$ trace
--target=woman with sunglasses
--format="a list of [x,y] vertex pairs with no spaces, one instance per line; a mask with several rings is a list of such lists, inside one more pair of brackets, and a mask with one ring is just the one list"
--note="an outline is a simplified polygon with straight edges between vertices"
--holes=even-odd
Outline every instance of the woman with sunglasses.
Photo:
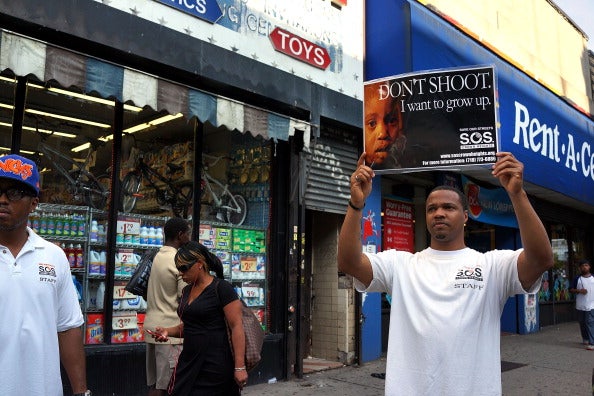
[[[223,268],[219,259],[200,243],[192,241],[181,246],[175,256],[176,267],[187,284],[183,291],[178,310],[181,321],[177,326],[165,328],[157,326],[152,335],[157,341],[167,342],[169,336],[184,338],[183,348],[170,381],[169,394],[178,396],[201,395],[216,396],[239,395],[248,378],[244,363],[245,347],[245,337],[242,324],[241,303],[232,285],[223,279]],[[230,330],[231,348],[227,331],[227,322]],[[216,273],[216,279],[210,272]]]

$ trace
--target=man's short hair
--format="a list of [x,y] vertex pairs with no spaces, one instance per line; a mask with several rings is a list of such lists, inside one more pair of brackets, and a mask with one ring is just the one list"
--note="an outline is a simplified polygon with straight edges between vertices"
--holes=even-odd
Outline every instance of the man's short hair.
[[182,218],[178,217],[173,217],[168,220],[165,224],[163,229],[164,235],[165,240],[171,240],[175,239],[180,232],[183,233],[187,231],[189,227],[188,221]]
[[587,259],[582,259],[578,261],[578,267],[584,265],[584,264],[591,265],[589,260]]
[[466,196],[462,191],[455,187],[447,185],[439,185],[432,189],[429,195],[434,192],[442,190],[455,192],[459,197],[460,202],[463,208],[463,210],[468,210],[469,205],[468,204],[468,200]]

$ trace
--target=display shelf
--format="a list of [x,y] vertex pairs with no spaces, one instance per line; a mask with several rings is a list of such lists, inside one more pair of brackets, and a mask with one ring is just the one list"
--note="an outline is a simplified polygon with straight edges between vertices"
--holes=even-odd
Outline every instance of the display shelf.
[[257,313],[261,323],[265,328],[266,304],[266,291],[267,287],[266,276],[267,257],[266,250],[266,230],[261,228],[244,226],[232,227],[228,224],[213,222],[200,222],[198,241],[208,248],[221,260],[225,279],[231,283],[242,300]]
[[143,327],[146,302],[140,297],[126,291],[125,286],[134,272],[143,254],[150,250],[157,250],[161,248],[164,237],[162,230],[166,221],[170,217],[131,213],[125,213],[119,212],[117,218],[117,222],[115,226],[116,242],[112,252],[114,263],[114,279],[112,313],[111,329],[112,333],[111,342],[115,344],[140,342],[144,341]]

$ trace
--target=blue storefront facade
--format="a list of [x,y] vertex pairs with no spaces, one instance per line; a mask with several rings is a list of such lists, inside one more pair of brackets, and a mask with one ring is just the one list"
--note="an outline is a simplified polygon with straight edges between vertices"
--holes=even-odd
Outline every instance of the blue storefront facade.
[[[430,9],[413,0],[366,2],[366,42],[365,81],[413,72],[479,65],[492,65],[495,71],[498,103],[499,151],[511,151],[525,166],[526,189],[550,234],[556,256],[555,268],[544,276],[542,292],[526,299],[514,298],[509,301],[502,318],[502,330],[520,333],[536,331],[542,326],[574,319],[572,298],[566,291],[570,280],[577,270],[575,263],[581,257],[592,257],[592,236],[591,227],[594,210],[594,123],[591,118],[471,37]],[[496,219],[473,221],[475,228],[488,231],[484,248],[517,248],[522,246],[515,224],[505,224]],[[445,175],[461,185],[461,173],[482,184],[494,184],[486,167],[482,170],[470,171],[434,172],[430,177],[422,176],[437,183],[444,180]],[[398,193],[398,186],[392,187],[390,181],[382,180],[383,195]],[[417,227],[416,234],[416,249],[422,248],[423,237]],[[480,240],[468,234],[468,245]],[[416,222],[424,216],[417,206]],[[393,177],[397,184],[403,184],[399,177]]]

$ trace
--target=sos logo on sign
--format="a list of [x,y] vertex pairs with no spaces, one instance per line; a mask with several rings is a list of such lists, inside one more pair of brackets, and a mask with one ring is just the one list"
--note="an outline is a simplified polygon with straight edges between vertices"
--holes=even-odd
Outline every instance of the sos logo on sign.
[[477,131],[472,132],[465,132],[460,134],[460,144],[463,146],[471,146],[471,147],[479,145],[490,145],[494,143],[494,140],[492,131],[483,131],[485,132]]

